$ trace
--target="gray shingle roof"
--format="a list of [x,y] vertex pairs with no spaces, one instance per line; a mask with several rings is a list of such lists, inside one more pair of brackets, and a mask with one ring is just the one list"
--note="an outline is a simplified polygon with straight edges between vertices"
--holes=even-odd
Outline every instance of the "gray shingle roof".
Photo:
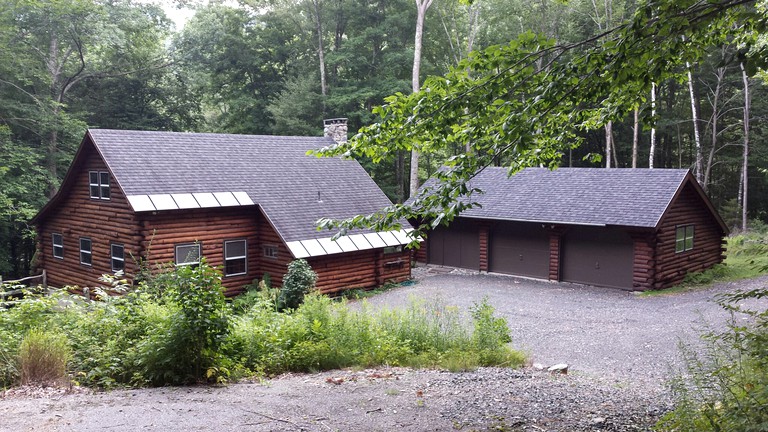
[[372,214],[392,203],[356,161],[336,158],[319,158],[305,155],[308,150],[323,147],[333,143],[329,138],[305,137],[267,136],[90,129],[90,136],[126,195],[245,191],[253,201],[261,207],[286,242],[316,238],[329,237],[331,233],[316,231],[314,222],[321,217],[344,218],[360,214]]
[[471,182],[471,186],[481,189],[485,192],[474,199],[483,206],[461,213],[466,217],[590,225],[615,225],[650,228],[656,227],[662,216],[686,177],[688,169],[613,169],[591,168],[561,168],[554,170],[543,168],[527,168],[508,178],[506,168],[485,168]]

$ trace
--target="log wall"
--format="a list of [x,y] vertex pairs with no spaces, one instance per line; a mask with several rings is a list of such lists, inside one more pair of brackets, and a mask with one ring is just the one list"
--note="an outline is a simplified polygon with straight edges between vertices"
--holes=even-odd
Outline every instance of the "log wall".
[[316,287],[321,293],[332,294],[351,289],[364,289],[373,288],[389,282],[398,283],[410,278],[410,252],[406,250],[396,253],[384,254],[382,249],[368,250],[308,258],[307,261],[318,276]]
[[197,243],[201,244],[201,253],[210,265],[220,270],[223,275],[224,265],[224,242],[228,240],[238,240],[245,239],[247,243],[247,272],[243,275],[221,277],[226,295],[234,295],[242,292],[244,286],[260,276],[260,259],[261,252],[258,226],[260,217],[257,207],[248,207],[200,209],[165,211],[156,214],[148,213],[141,214],[141,252],[146,255],[147,262],[154,271],[162,271],[163,267],[172,266],[175,261],[175,246],[182,244]]
[[488,223],[484,223],[480,222],[478,227],[479,235],[479,270],[482,272],[487,272],[489,267],[488,249],[489,247],[489,234],[490,228]]
[[651,289],[654,287],[656,268],[656,238],[653,233],[635,232],[630,232],[630,236],[633,241],[633,289],[640,291]]
[[[61,191],[56,208],[48,212],[38,223],[37,267],[47,269],[48,284],[54,287],[60,287],[76,285],[83,287],[104,286],[98,279],[104,274],[112,274],[111,257],[111,244],[123,244],[125,255],[125,273],[130,276],[137,271],[136,262],[131,257],[139,257],[140,235],[138,231],[138,223],[130,206],[113,178],[110,178],[110,200],[90,199],[88,171],[107,171],[107,166],[89,143],[83,149],[77,165],[73,167],[71,182],[66,185],[66,189]],[[80,264],[79,241],[82,236],[92,240],[92,266]],[[54,258],[52,254],[52,233],[63,234],[64,259]]]
[[[652,288],[661,289],[681,282],[687,273],[701,271],[722,262],[724,250],[723,246],[725,234],[700,198],[692,185],[686,184],[679,196],[672,204],[663,218],[657,236],[657,241],[655,257],[655,278]],[[692,250],[679,253],[675,253],[676,226],[694,224],[694,245]]]

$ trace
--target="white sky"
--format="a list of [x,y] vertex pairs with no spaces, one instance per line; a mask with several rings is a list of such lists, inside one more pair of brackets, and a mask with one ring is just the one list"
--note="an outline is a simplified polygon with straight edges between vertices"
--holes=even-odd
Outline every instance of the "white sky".
[[[177,8],[173,0],[139,0],[144,3],[159,4],[163,9],[165,13],[174,23],[176,27],[176,30],[181,30],[189,19],[193,16],[195,12],[194,9],[186,7],[181,9]],[[238,6],[237,2],[233,0],[223,2],[229,6]],[[208,3],[208,0],[198,0],[199,5],[204,5]]]

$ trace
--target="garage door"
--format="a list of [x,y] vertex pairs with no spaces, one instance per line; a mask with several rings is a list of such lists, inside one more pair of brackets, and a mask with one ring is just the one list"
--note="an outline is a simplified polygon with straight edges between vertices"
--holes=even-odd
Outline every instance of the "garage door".
[[431,232],[428,237],[428,263],[433,264],[479,270],[479,236],[477,226],[467,222],[459,220],[454,220],[449,227],[445,227],[441,226]]
[[563,238],[562,247],[562,264],[561,277],[564,281],[619,288],[632,289],[633,275],[633,243],[628,234],[619,230],[596,227],[573,227],[568,230]]
[[547,279],[549,275],[549,260],[550,256],[549,243],[549,233],[539,224],[517,223],[500,223],[491,230],[489,240],[489,271]]

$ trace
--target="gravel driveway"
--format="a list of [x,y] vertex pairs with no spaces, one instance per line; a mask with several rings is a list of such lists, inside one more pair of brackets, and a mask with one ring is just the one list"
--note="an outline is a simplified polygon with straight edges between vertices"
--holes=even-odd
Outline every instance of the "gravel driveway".
[[406,305],[411,297],[434,299],[466,310],[486,296],[498,315],[506,318],[511,331],[514,346],[529,353],[532,361],[548,366],[564,362],[575,372],[614,381],[621,385],[663,385],[672,367],[679,365],[679,342],[696,343],[704,324],[721,328],[728,316],[727,312],[713,301],[716,294],[737,289],[747,289],[768,284],[768,277],[717,285],[710,288],[665,295],[645,296],[623,290],[564,283],[554,283],[494,274],[481,274],[464,270],[428,266],[414,269],[416,284],[397,288],[368,299],[371,304],[380,307],[394,307]]
[[236,384],[224,387],[182,387],[104,392],[76,391],[73,395],[65,389],[13,389],[0,395],[0,431],[244,431],[450,431],[646,431],[672,406],[662,384],[676,358],[678,340],[696,342],[698,328],[704,321],[719,327],[728,316],[711,300],[717,293],[760,286],[768,282],[766,277],[672,295],[645,297],[618,290],[542,282],[495,275],[481,275],[430,267],[415,270],[416,284],[391,290],[366,300],[376,307],[406,305],[411,295],[459,306],[464,310],[485,296],[509,322],[515,346],[529,351],[533,361],[549,365],[563,361],[572,367],[569,375],[553,375],[531,368],[518,370],[485,368],[463,373],[392,368],[358,371],[332,371],[316,374],[289,374],[262,382]]

